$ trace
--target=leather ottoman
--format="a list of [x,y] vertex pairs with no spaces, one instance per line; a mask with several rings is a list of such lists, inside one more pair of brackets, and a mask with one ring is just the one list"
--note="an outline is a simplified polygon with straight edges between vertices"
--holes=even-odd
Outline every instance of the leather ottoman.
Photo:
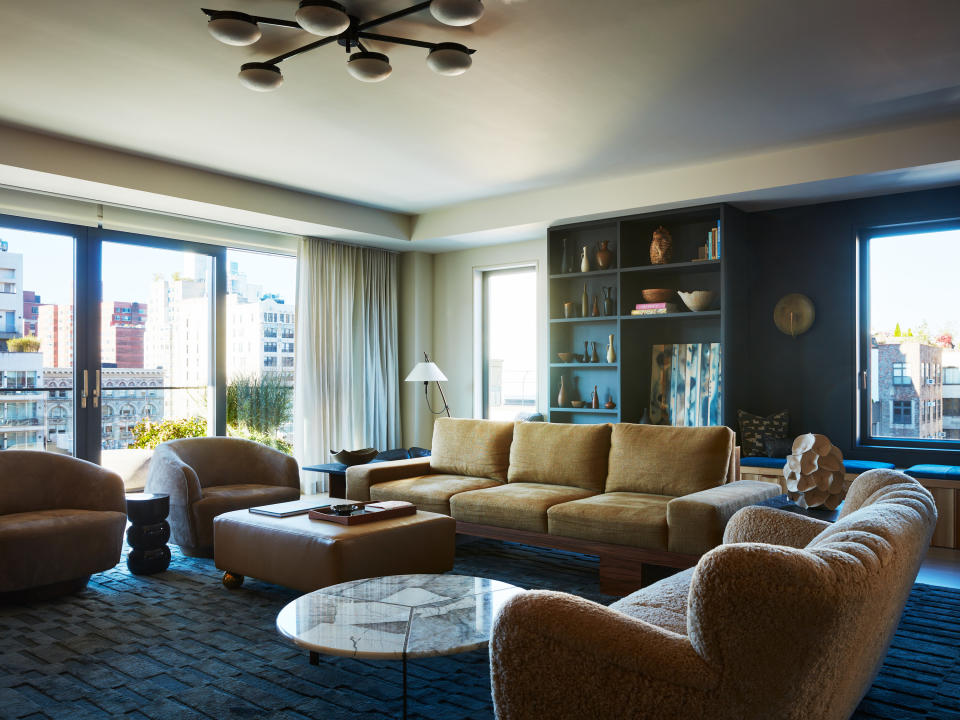
[[226,571],[222,582],[229,587],[239,587],[245,575],[304,592],[352,580],[389,575],[428,573],[441,573],[451,570],[454,562],[456,522],[449,516],[420,511],[412,515],[350,526],[330,522],[310,520],[306,514],[283,518],[254,514],[245,509],[218,515],[214,521],[214,559],[217,568]]

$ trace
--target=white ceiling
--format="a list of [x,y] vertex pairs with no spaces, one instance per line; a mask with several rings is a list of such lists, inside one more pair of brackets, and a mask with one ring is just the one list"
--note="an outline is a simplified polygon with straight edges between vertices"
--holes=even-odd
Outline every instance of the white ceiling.
[[[472,70],[459,78],[440,77],[425,67],[423,49],[368,44],[391,55],[394,74],[382,84],[363,84],[346,75],[343,49],[330,46],[283,62],[285,85],[273,94],[246,91],[235,79],[240,63],[270,56],[316,38],[305,33],[268,27],[260,44],[243,49],[221,45],[207,34],[201,5],[292,19],[296,0],[35,0],[3,3],[0,12],[0,121],[219,172],[412,214],[466,201],[673,166],[960,113],[960,3],[955,0],[593,0],[486,0],[486,15],[472,28],[451,28],[437,24],[427,12],[381,27],[379,31],[434,41],[455,40],[477,49]],[[363,20],[407,6],[410,0],[341,0]]]

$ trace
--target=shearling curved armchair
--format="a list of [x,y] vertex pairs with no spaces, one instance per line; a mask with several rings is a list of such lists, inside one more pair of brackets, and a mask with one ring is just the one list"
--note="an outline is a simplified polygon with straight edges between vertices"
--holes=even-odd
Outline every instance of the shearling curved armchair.
[[174,440],[163,443],[155,449],[144,492],[170,494],[169,520],[173,542],[187,555],[212,557],[214,541],[213,519],[224,512],[299,499],[300,492],[298,465],[292,457],[258,443],[244,439],[223,437],[206,437]]
[[18,594],[28,590],[36,596],[50,596],[83,589],[91,575],[114,567],[120,559],[126,520],[126,511],[123,481],[118,475],[94,464],[65,455],[45,452],[7,450],[0,453],[0,594]]
[[765,507],[742,508],[728,524],[723,544],[703,556],[696,567],[648,587],[607,607],[562,593],[536,591],[518,595],[506,604],[495,623],[490,644],[493,696],[498,719],[507,720],[542,718],[748,719],[845,720],[855,710],[883,660],[937,521],[933,496],[916,481],[897,471],[875,470],[862,474],[852,485],[839,520],[833,524]]

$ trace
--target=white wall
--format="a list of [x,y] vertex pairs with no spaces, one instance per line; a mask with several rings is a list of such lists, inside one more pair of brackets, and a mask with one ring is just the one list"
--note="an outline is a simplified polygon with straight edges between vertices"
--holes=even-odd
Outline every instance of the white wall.
[[[400,258],[399,307],[399,328],[398,332],[401,418],[404,446],[430,447],[432,434],[432,418],[426,407],[422,384],[403,381],[415,365],[422,360],[422,353],[426,352],[433,358],[435,351],[433,344],[433,291],[434,255],[415,252],[402,254]],[[438,402],[431,397],[431,401],[436,408]]]
[[[475,337],[475,308],[474,285],[476,271],[520,264],[537,264],[537,314],[538,320],[537,333],[538,369],[544,367],[547,347],[546,299],[547,284],[546,238],[535,240],[439,254],[433,256],[432,322],[433,326],[433,358],[449,379],[443,388],[454,417],[475,417],[482,411],[474,402],[475,357],[479,350]],[[408,416],[415,417],[418,429],[430,422],[423,400],[422,392],[418,392],[414,412],[403,402],[405,424]],[[541,411],[547,407],[547,376],[538,377],[538,404]],[[410,282],[401,264],[401,282]],[[401,320],[401,338],[408,334]],[[419,444],[428,447],[430,443],[420,440]]]

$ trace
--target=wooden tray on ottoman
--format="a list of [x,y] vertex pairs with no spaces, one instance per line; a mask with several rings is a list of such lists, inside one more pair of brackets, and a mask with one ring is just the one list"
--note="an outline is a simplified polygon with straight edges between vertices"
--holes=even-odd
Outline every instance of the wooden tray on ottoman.
[[352,525],[373,522],[381,520],[416,514],[416,508],[413,504],[401,501],[384,501],[382,502],[364,502],[352,503],[363,507],[363,511],[350,515],[338,515],[332,511],[332,506],[329,505],[311,510],[308,515],[311,520],[319,520],[337,523],[345,525]]

